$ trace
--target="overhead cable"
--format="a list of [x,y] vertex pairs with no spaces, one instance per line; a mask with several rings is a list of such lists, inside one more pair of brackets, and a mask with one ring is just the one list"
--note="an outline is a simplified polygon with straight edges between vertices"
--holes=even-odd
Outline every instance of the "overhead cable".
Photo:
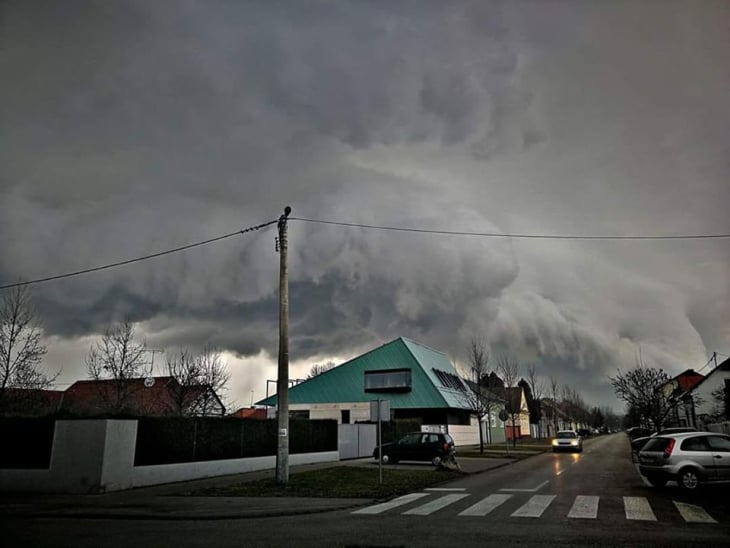
[[380,230],[443,235],[465,236],[531,239],[578,240],[676,240],[699,239],[717,239],[730,238],[730,234],[694,234],[672,235],[580,235],[576,234],[568,235],[556,235],[528,233],[475,232],[469,231],[459,231],[376,225],[294,217],[289,220],[321,224]]
[[0,286],[0,290],[40,283],[71,277],[121,266],[143,261],[205,245],[245,233],[255,231],[277,223],[280,219],[277,219],[243,229],[227,234],[160,252],[131,259],[108,264],[100,266],[28,281],[24,281]]

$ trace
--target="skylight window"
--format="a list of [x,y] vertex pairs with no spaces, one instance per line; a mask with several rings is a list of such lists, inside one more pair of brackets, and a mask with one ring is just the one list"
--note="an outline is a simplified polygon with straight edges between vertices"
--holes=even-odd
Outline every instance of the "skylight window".
[[457,376],[451,373],[434,368],[432,370],[436,375],[440,382],[443,387],[458,390],[463,392],[467,390],[462,380]]

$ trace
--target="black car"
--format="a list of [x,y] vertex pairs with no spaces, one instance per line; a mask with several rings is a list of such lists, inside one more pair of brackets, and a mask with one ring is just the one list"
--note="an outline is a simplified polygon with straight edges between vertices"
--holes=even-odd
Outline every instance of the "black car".
[[[396,442],[382,444],[382,464],[395,463],[403,460],[408,461],[429,461],[435,466],[439,466],[445,461],[453,458],[456,451],[453,439],[449,434],[439,433],[412,432],[405,435]],[[379,457],[379,450],[377,446],[373,452],[373,458],[377,461]]]

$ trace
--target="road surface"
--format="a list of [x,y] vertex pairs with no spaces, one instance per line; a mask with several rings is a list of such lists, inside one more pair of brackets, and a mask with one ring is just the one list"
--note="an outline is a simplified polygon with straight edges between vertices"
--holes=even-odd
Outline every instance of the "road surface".
[[658,491],[645,484],[631,461],[628,442],[623,433],[587,440],[583,454],[542,454],[484,474],[469,476],[437,488],[414,492],[389,502],[340,511],[296,516],[233,520],[198,521],[27,519],[1,520],[3,546],[16,547],[164,547],[339,547],[358,548],[373,547],[568,546],[650,546],[655,547],[730,546],[730,506],[725,485],[688,498],[672,486]]

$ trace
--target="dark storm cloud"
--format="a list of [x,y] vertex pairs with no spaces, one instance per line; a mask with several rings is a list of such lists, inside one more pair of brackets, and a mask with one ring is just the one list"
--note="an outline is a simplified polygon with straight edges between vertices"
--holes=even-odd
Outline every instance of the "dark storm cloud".
[[[659,233],[727,232],[728,191],[727,45],[721,23],[728,8],[713,3],[652,5],[629,2],[179,2],[174,7],[158,2],[7,2],[0,7],[3,16],[0,157],[0,282],[40,277],[156,252],[276,218],[288,203],[298,216],[351,222],[486,232]],[[469,338],[483,333],[495,353],[507,351],[592,391],[590,397],[606,402],[606,375],[632,361],[639,347],[645,358],[674,372],[704,361],[707,352],[729,344],[727,248],[723,243],[631,244],[565,244],[391,233],[290,221],[291,353],[299,361],[351,356],[397,336],[411,336],[463,362]],[[70,356],[74,340],[82,347],[109,322],[130,317],[151,346],[168,348],[218,345],[241,359],[262,360],[251,366],[250,383],[260,383],[277,348],[278,261],[272,228],[176,255],[34,288],[48,335]],[[253,387],[241,372],[236,385]]]

